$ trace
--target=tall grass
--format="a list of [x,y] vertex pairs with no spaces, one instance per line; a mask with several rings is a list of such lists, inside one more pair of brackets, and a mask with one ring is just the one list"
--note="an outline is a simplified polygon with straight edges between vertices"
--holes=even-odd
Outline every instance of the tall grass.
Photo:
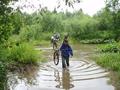
[[116,71],[120,71],[120,43],[117,43],[115,42],[113,43],[101,45],[98,47],[98,51],[100,52],[96,58],[96,62],[104,67],[105,67],[111,70]]
[[104,53],[100,53],[93,58],[93,60],[95,60],[97,64],[107,69],[112,73],[108,74],[110,75],[111,81],[112,82],[114,86],[118,87],[120,85],[119,80],[120,82],[120,54],[118,51],[117,53],[113,52],[106,52]]
[[112,43],[103,45],[100,45],[98,51],[99,49],[100,54],[99,52],[98,54],[94,56],[93,60],[95,60],[97,64],[102,66],[103,67],[107,69],[112,73],[108,74],[110,75],[111,81],[113,84],[114,86],[114,83],[116,87],[118,87],[120,83],[119,84],[120,78],[120,50],[119,52],[120,48],[120,43],[117,43],[116,42]]
[[120,43],[113,42],[113,43],[102,45],[100,45],[98,49],[100,52],[105,52],[103,53],[108,52],[114,52],[115,53],[120,52]]
[[36,63],[38,60],[38,52],[34,50],[34,48],[30,45],[26,43],[22,43],[24,44],[20,44],[19,46],[14,45],[12,48],[9,48],[9,54],[8,58],[10,61],[14,61],[22,63]]
[[111,70],[115,71],[120,72],[120,53],[102,53],[104,54],[99,54],[101,55],[97,56],[96,61],[98,64],[110,70]]
[[7,64],[11,64],[9,63],[14,62],[26,64],[33,63],[34,64],[40,61],[42,58],[41,54],[43,53],[40,54],[38,53],[42,51],[36,51],[34,46],[30,43],[21,43],[17,45],[15,44],[12,45],[12,46],[5,48],[1,47],[0,52],[0,60],[1,62],[5,62]]

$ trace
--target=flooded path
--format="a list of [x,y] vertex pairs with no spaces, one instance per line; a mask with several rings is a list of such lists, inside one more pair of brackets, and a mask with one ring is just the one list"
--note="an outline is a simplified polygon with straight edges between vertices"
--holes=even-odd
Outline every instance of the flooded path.
[[71,59],[70,57],[70,67],[65,70],[62,69],[61,60],[60,58],[60,62],[59,65],[55,66],[52,60],[52,52],[51,48],[37,48],[39,51],[39,49],[44,51],[45,52],[45,57],[49,59],[48,62],[44,63],[38,67],[33,68],[29,67],[28,71],[21,75],[22,74],[17,73],[13,73],[9,74],[8,85],[9,83],[10,90],[57,90],[61,89],[66,90],[115,90],[114,86],[113,86],[108,82],[110,81],[108,76],[109,72],[108,72],[99,66],[97,65],[91,60],[89,58],[90,55],[94,54],[95,47],[93,46],[81,45],[75,45],[74,48],[74,55]]

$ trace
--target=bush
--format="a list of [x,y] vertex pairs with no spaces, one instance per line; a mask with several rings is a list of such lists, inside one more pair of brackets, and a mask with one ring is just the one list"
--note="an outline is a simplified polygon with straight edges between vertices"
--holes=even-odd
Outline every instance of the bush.
[[108,44],[100,46],[99,49],[101,52],[112,52],[117,53],[115,52],[120,52],[120,44],[118,43],[110,43],[112,44]]
[[38,60],[38,56],[37,51],[35,51],[33,47],[30,45],[26,43],[22,43],[24,44],[20,44],[19,46],[14,45],[13,47],[9,48],[9,54],[8,58],[11,62],[11,60],[14,61],[22,63],[36,63]]
[[81,40],[80,42],[84,44],[99,44],[104,43],[102,39],[92,39],[90,40]]
[[107,68],[111,70],[119,72],[120,70],[120,53],[105,53],[100,55],[96,58],[96,62],[102,66]]

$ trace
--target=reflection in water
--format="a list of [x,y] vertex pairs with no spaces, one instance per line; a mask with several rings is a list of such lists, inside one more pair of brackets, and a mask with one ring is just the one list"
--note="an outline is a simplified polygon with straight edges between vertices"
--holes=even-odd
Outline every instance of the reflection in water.
[[69,70],[63,70],[62,73],[62,85],[63,89],[66,89],[67,90],[75,86],[71,84],[71,79],[70,75]]
[[61,84],[62,86],[60,79],[60,75],[58,70],[54,70],[55,81],[59,83],[60,84],[55,87],[60,88]]
[[19,85],[24,85],[26,87],[29,85],[27,84],[32,85],[37,85],[36,75],[37,75],[38,70],[38,66],[29,65],[21,68],[20,69],[20,70],[16,72],[15,71],[13,75],[13,73],[9,73],[8,76],[8,85],[10,90],[19,90],[18,87],[19,89]]
[[58,88],[62,88],[66,90],[70,90],[68,89],[75,87],[73,86],[75,85],[71,84],[71,79],[69,70],[65,69],[67,70],[63,70],[62,72],[62,76],[60,80],[60,78],[59,71],[57,70],[55,70],[54,74],[55,78],[55,81],[59,83],[59,85],[55,86]]

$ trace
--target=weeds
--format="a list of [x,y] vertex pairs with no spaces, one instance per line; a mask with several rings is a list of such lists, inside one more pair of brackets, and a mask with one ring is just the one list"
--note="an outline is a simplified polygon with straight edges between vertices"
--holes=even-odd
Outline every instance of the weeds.
[[99,51],[101,52],[105,52],[103,53],[108,52],[114,52],[115,53],[120,52],[120,43],[118,43],[114,42],[116,43],[105,44],[107,45],[102,45],[99,47]]
[[8,59],[11,60],[22,63],[36,63],[38,60],[38,56],[37,51],[35,51],[33,47],[30,45],[26,43],[22,43],[24,44],[19,44],[21,45],[17,46],[16,45],[11,48],[9,48],[9,54]]
[[96,57],[96,62],[102,66],[108,69],[119,72],[120,70],[120,53],[103,53],[105,54],[100,54],[100,55]]

